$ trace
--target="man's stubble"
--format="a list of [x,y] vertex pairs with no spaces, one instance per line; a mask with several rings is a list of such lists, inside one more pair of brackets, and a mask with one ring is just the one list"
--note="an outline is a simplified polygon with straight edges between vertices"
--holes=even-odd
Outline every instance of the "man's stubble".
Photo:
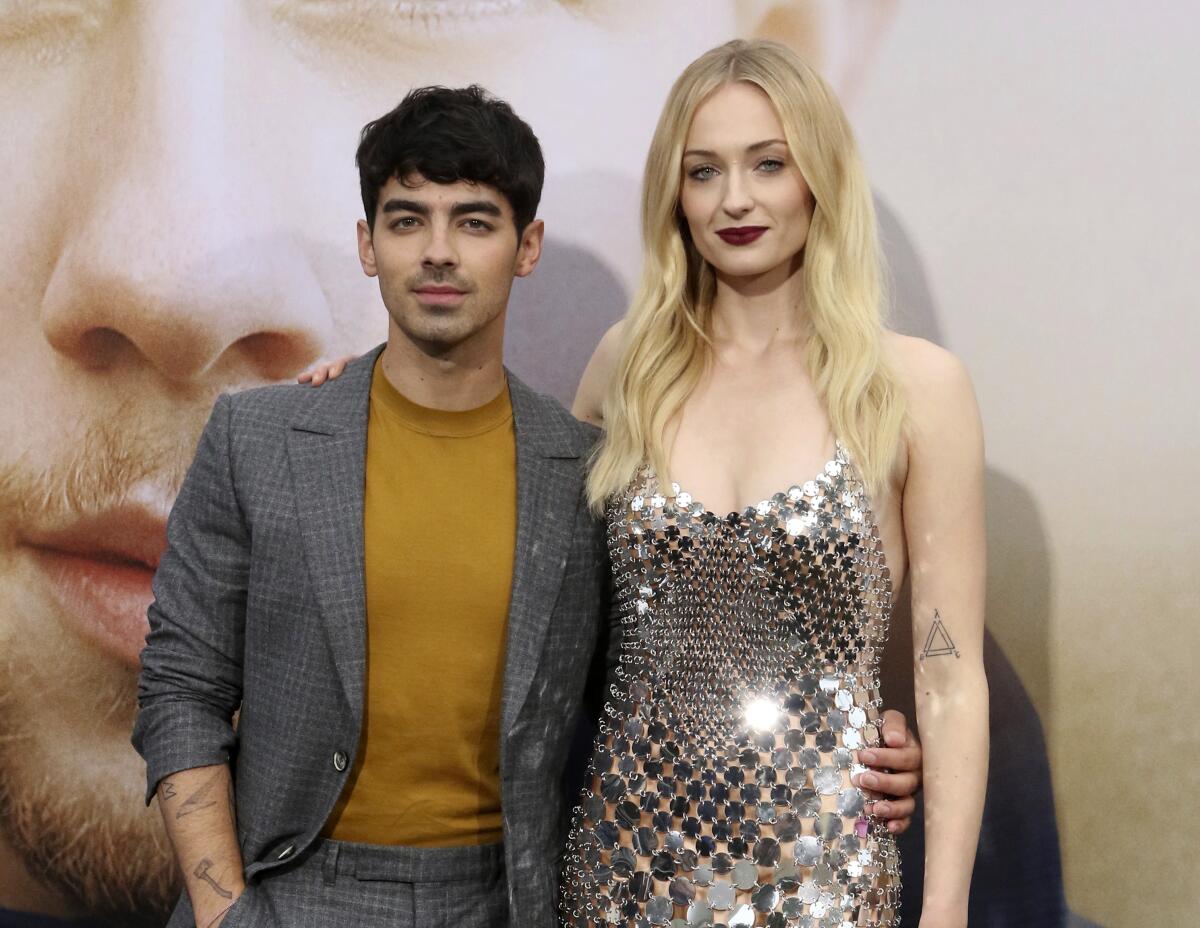
[[163,924],[181,889],[157,805],[144,805],[145,767],[129,742],[136,709],[136,671],[93,648],[59,620],[54,607],[40,596],[41,582],[12,540],[35,511],[78,512],[106,506],[146,479],[176,487],[194,442],[174,432],[152,435],[131,412],[110,427],[93,430],[75,445],[67,463],[39,472],[13,465],[0,472],[0,535],[5,543],[0,558],[0,617],[0,834],[33,876],[69,906],[112,926],[158,926]]

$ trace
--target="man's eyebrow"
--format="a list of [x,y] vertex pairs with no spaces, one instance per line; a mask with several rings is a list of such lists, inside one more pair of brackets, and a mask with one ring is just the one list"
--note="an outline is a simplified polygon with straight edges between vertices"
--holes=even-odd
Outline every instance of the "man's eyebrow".
[[[782,139],[768,139],[751,144],[745,149],[749,154],[771,146],[779,144],[786,145],[786,141]],[[704,149],[689,149],[684,152],[684,157],[693,156],[712,158],[718,157],[717,153],[713,151]]]
[[[500,218],[503,214],[500,207],[490,201],[480,200],[476,201],[456,202],[451,208],[450,214],[453,219],[468,214],[480,213]],[[390,198],[382,205],[381,209],[383,213],[404,212],[410,212],[423,217],[429,217],[432,211],[428,205],[419,201],[400,198]]]
[[470,213],[481,213],[499,218],[503,215],[501,209],[495,204],[489,201],[480,200],[455,203],[451,210],[451,216],[456,218]]
[[418,201],[398,198],[390,198],[381,206],[381,211],[385,213],[398,212],[410,212],[426,217],[430,215],[430,211],[428,206]]

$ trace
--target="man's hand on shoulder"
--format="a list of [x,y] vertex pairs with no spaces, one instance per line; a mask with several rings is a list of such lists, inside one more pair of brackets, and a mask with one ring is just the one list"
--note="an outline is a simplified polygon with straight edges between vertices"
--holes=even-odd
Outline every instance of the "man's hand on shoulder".
[[922,751],[916,735],[909,729],[905,715],[895,710],[884,710],[881,736],[882,746],[863,749],[858,752],[858,761],[872,769],[854,778],[854,784],[886,797],[872,802],[870,810],[878,818],[886,821],[890,834],[901,834],[910,827],[915,805],[915,794],[921,785]]

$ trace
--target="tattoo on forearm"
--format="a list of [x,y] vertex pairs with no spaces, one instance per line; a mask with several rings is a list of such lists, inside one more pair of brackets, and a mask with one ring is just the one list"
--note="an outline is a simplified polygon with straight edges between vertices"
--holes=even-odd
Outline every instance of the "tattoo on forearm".
[[213,866],[213,862],[209,859],[205,858],[199,862],[193,871],[193,875],[207,883],[217,894],[226,899],[232,899],[232,893],[221,886],[209,872]]
[[175,815],[176,820],[198,811],[209,808],[217,804],[217,800],[208,798],[219,775],[214,775],[202,786],[181,804]]
[[923,648],[918,656],[922,660],[928,657],[953,656],[959,659],[960,653],[953,642],[946,626],[935,608],[933,622]]

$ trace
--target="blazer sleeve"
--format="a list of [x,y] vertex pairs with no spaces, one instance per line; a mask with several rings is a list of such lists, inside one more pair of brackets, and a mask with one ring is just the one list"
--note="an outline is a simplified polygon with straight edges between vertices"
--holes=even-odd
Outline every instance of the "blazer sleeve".
[[236,495],[231,458],[231,398],[221,395],[201,436],[196,455],[167,522],[167,546],[152,583],[154,599],[148,611],[150,630],[142,655],[138,691],[139,709],[131,741],[147,763],[147,804],[152,798],[161,779],[180,770],[229,762],[235,741],[233,717],[241,703],[243,644],[251,538]]

